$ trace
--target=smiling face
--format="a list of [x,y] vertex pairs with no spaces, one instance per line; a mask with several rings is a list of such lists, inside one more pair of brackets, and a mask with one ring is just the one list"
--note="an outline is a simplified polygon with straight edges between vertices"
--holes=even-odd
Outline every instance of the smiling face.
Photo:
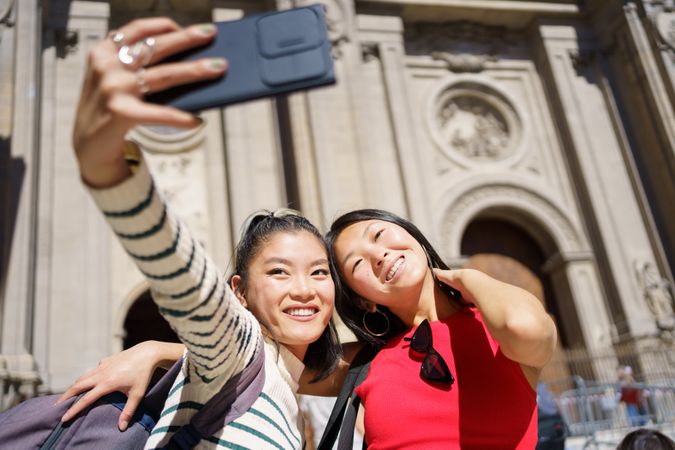
[[277,232],[270,237],[251,260],[248,269],[248,278],[243,289],[240,285],[242,279],[238,276],[234,276],[232,281],[234,290],[242,302],[266,328],[273,338],[288,348],[297,357],[302,360],[309,344],[317,340],[325,329],[332,315],[334,305],[335,287],[330,274],[326,250],[322,243],[317,237],[306,231]]
[[374,303],[387,306],[393,311],[416,308],[425,282],[433,279],[427,263],[426,254],[417,240],[401,227],[393,223],[380,220],[366,220],[349,225],[339,235],[335,241],[334,250],[339,269],[349,287],[361,297]]

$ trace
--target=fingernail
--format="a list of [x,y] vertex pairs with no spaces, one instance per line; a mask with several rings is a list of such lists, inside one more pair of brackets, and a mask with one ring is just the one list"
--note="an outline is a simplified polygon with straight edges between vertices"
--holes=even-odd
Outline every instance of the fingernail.
[[63,417],[62,415],[61,422],[67,422],[69,419],[70,418],[68,414],[65,414]]
[[226,68],[227,62],[224,58],[211,58],[208,63],[208,65],[211,69],[220,71]]
[[213,24],[202,24],[196,26],[196,30],[199,34],[207,36],[213,34],[215,30],[215,25]]
[[128,421],[124,420],[120,422],[119,427],[120,431],[125,431],[127,429],[128,425]]

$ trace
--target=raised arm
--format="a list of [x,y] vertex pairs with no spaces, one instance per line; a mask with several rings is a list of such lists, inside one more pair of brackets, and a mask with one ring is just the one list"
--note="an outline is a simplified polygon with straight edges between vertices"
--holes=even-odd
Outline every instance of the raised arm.
[[509,358],[532,370],[525,372],[531,383],[538,375],[539,371],[549,360],[555,347],[557,334],[553,320],[546,312],[542,304],[535,296],[521,288],[497,280],[480,271],[472,269],[444,270],[434,269],[435,274],[439,280],[461,291],[467,302],[475,304],[492,336],[500,345],[501,351]]
[[[133,172],[126,163],[124,152],[137,150],[135,146],[124,142],[125,134],[135,125],[158,124],[176,127],[192,127],[201,123],[195,116],[172,108],[144,102],[144,93],[170,88],[176,85],[223,76],[226,62],[220,59],[160,64],[162,59],[172,54],[206,43],[213,38],[216,29],[211,25],[198,25],[182,30],[171,20],[165,18],[138,19],[121,28],[116,35],[117,39],[105,39],[90,52],[85,81],[78,109],[73,139],[81,176],[120,242],[150,283],[153,297],[161,312],[187,347],[191,378],[209,384],[217,378],[222,382],[245,367],[254,355],[260,336],[259,324],[240,304],[213,263],[200,245],[170,211],[157,189],[141,155],[136,155],[141,165]],[[118,47],[125,43],[132,45],[151,37],[153,41],[154,53],[148,43],[139,59],[148,59],[145,69],[125,66],[118,57]]]

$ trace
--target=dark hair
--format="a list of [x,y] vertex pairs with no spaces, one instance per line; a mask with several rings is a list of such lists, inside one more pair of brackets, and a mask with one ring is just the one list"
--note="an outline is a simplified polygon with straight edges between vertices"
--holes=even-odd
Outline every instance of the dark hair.
[[[337,274],[335,278],[336,286],[336,308],[345,325],[361,340],[372,345],[381,345],[389,338],[405,332],[406,325],[385,306],[377,305],[378,310],[386,315],[390,325],[389,330],[384,336],[376,337],[366,331],[363,325],[363,316],[365,312],[355,300],[359,297],[347,284],[341,274],[335,252],[335,243],[342,231],[349,226],[356,223],[369,220],[379,220],[389,222],[401,227],[406,231],[420,244],[427,254],[430,266],[442,269],[449,269],[428,240],[413,223],[394,214],[386,211],[374,209],[360,209],[345,214],[337,218],[332,224],[326,236],[331,264]],[[445,293],[460,306],[467,306],[458,298],[457,291],[449,292],[447,286],[443,285]]]
[[[281,209],[273,212],[267,211],[262,211],[252,214],[244,223],[240,240],[235,251],[235,265],[233,275],[238,275],[242,278],[238,289],[244,290],[249,277],[248,270],[251,262],[263,246],[277,233],[294,233],[305,231],[316,237],[328,253],[328,248],[323,237],[316,227],[296,211],[288,209]],[[318,339],[309,345],[303,362],[307,367],[316,371],[317,375],[311,382],[318,381],[328,376],[336,367],[341,356],[341,348],[332,318],[328,325]]]
[[616,450],[675,450],[675,442],[665,435],[656,430],[640,428],[627,434],[618,446]]

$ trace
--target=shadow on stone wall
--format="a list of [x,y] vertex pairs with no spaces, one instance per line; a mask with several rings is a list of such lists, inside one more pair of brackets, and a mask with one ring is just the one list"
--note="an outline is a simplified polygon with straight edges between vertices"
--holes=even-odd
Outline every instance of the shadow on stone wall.
[[6,283],[11,245],[15,230],[17,219],[18,207],[26,171],[24,159],[12,158],[10,154],[11,144],[11,138],[7,137],[0,137],[0,298],[4,290]]

